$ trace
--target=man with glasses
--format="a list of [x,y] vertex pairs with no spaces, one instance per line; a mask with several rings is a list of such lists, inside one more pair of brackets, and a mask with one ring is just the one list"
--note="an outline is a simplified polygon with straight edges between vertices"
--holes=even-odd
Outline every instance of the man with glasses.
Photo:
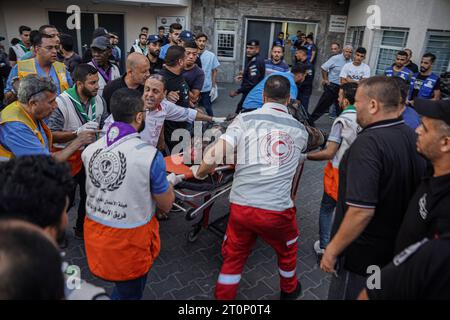
[[[0,161],[6,161],[11,158],[29,155],[50,155],[52,146],[52,135],[44,120],[48,119],[51,113],[57,108],[56,97],[57,88],[52,80],[46,77],[42,77],[36,74],[31,74],[23,78],[18,94],[18,100],[7,106],[0,114]],[[80,148],[95,141],[95,131],[83,131],[66,147],[60,151],[51,154],[59,161],[65,161]]]
[[57,61],[57,54],[60,50],[59,38],[50,36],[39,32],[34,39],[36,58],[18,61],[10,73],[5,91],[5,97],[11,101],[16,100],[13,86],[13,82],[17,79],[21,80],[26,76],[30,74],[37,74],[43,77],[50,77],[56,85],[57,91],[57,95],[59,95],[74,84],[69,73],[63,63]]

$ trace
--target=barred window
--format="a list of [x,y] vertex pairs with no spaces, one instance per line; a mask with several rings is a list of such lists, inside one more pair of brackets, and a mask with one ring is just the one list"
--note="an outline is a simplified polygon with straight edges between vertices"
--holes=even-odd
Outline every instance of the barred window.
[[435,54],[437,58],[434,64],[433,69],[437,74],[440,74],[450,70],[450,31],[433,31],[429,30],[427,34],[427,43],[424,54],[429,52]]
[[374,45],[375,50],[378,52],[376,66],[375,71],[375,75],[384,74],[385,70],[393,64],[395,60],[397,52],[405,48],[409,34],[409,29],[391,28],[384,28],[381,30],[377,30],[375,34]]
[[231,61],[235,60],[236,56],[236,50],[237,28],[237,21],[233,20],[217,20],[215,27],[216,51],[217,56],[219,60],[226,60]]

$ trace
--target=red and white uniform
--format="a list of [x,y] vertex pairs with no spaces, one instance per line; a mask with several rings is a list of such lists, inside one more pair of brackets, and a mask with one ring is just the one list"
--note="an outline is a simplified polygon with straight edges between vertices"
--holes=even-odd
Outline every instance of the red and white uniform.
[[296,183],[294,178],[303,164],[305,157],[301,154],[307,148],[308,134],[303,125],[292,117],[285,106],[273,103],[267,103],[261,108],[249,113],[240,114],[230,126],[221,138],[237,150],[237,164],[232,189],[230,194],[231,210],[226,233],[222,248],[223,263],[216,287],[215,294],[217,299],[234,299],[245,263],[258,236],[274,248],[278,257],[281,290],[288,293],[294,291],[297,285],[296,266],[298,231],[295,205],[291,196]]

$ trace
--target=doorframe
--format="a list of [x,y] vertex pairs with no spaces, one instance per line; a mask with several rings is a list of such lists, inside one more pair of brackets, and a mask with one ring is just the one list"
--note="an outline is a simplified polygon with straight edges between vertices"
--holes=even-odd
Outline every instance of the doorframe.
[[[250,17],[244,17],[244,41],[243,45],[241,49],[242,57],[242,66],[246,65],[245,64],[245,59],[246,55],[245,53],[247,40],[248,22],[251,21],[256,21],[271,22],[271,39],[273,38],[274,28],[274,22],[289,23],[295,23],[315,25],[314,35],[317,37],[317,34],[319,25],[319,21],[315,20],[312,20],[316,22],[312,22],[311,20],[306,21],[304,20],[286,19],[278,18],[273,18],[267,17],[269,18],[259,17],[254,17],[248,16]],[[270,52],[268,53],[270,57]],[[269,45],[269,49],[270,51],[270,46]]]
[[[94,29],[98,28],[98,14],[107,14],[122,15],[123,19],[124,47],[126,51],[125,41],[127,41],[126,36],[126,31],[125,27],[126,23],[126,12],[112,11],[114,12],[108,11],[103,11],[101,10],[97,11],[81,10],[80,13],[89,13],[94,15]],[[46,14],[47,24],[50,24],[49,17],[49,12],[62,12],[67,14],[67,11],[62,9],[51,8],[47,8],[46,10]],[[81,29],[80,27],[80,29],[76,29],[77,40],[77,44],[80,52],[81,54],[82,52]]]

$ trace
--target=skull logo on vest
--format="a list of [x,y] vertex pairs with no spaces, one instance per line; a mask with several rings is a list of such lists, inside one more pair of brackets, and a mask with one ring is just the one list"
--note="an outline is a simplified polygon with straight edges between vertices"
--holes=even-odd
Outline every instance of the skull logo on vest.
[[89,164],[89,177],[93,185],[104,192],[117,190],[122,184],[125,178],[126,172],[126,157],[122,152],[118,151],[117,154],[109,151],[102,153],[102,149],[98,149],[93,155]]

